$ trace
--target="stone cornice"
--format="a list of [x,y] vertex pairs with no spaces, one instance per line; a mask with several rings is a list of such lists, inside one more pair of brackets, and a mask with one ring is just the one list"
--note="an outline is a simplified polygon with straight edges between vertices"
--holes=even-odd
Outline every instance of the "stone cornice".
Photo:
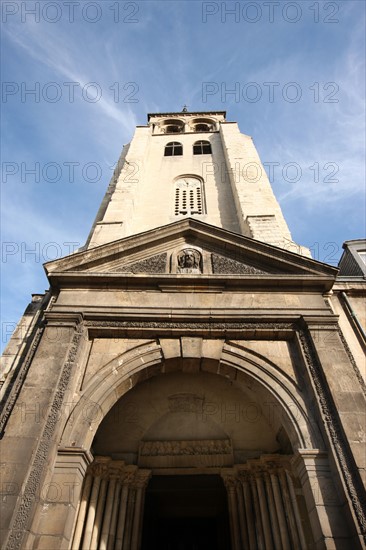
[[198,116],[207,115],[222,115],[226,118],[226,111],[207,111],[187,112],[181,111],[180,112],[176,112],[154,113],[148,113],[147,116],[148,121],[149,121],[151,117],[156,117],[177,116],[193,116],[200,115]]
[[107,264],[118,260],[126,264],[133,262],[184,244],[194,243],[212,253],[218,253],[247,264],[256,266],[260,269],[266,271],[265,267],[269,266],[272,273],[299,275],[325,276],[333,281],[338,273],[337,269],[326,264],[304,257],[292,252],[216,227],[192,218],[170,224],[129,237],[67,256],[44,264],[47,275],[64,272],[86,272],[99,270],[105,274]]
[[241,275],[229,274],[225,275],[193,274],[143,274],[107,273],[69,271],[67,272],[54,272],[47,275],[53,289],[70,288],[83,288],[103,290],[108,283],[108,289],[112,288],[129,291],[139,289],[181,292],[185,291],[206,292],[222,292],[228,290],[239,291],[243,289],[255,289],[274,292],[281,292],[285,289],[293,291],[305,291],[328,292],[332,287],[334,278],[324,275],[293,275],[289,274],[269,275],[248,274]]

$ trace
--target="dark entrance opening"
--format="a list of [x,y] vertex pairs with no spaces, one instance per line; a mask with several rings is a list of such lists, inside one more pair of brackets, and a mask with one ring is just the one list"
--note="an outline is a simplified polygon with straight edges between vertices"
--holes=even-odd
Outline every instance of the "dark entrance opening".
[[226,491],[221,477],[217,475],[181,475],[179,476],[153,476],[146,490],[142,542],[142,550],[231,550],[230,539]]

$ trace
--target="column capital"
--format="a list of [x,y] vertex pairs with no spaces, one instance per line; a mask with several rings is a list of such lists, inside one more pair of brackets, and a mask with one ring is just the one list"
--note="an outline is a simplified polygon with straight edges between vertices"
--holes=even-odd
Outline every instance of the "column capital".
[[126,465],[124,461],[111,461],[109,464],[109,477],[112,479],[118,479],[122,477]]
[[124,470],[122,474],[122,482],[123,486],[132,486],[134,482],[138,468],[137,466],[129,465],[124,468]]
[[145,488],[152,474],[151,470],[138,470],[136,473],[134,481],[134,486],[136,486],[136,488]]
[[225,469],[220,471],[220,473],[226,487],[228,491],[234,491],[236,486],[238,482],[237,473],[235,470],[231,469]]
[[96,477],[102,477],[104,478],[108,476],[109,468],[109,463],[111,462],[111,458],[109,457],[96,457],[96,458],[90,467],[90,472]]

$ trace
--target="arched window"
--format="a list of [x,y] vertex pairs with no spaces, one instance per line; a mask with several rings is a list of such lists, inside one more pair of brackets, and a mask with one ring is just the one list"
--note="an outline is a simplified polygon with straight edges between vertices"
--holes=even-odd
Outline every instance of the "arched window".
[[201,124],[195,124],[195,131],[198,132],[209,132],[210,130],[210,128],[208,124],[199,123]]
[[177,125],[168,125],[170,126],[166,126],[166,128],[165,132],[168,133],[181,133],[182,131],[182,127],[180,127]]
[[181,143],[177,142],[169,142],[165,147],[164,157],[165,156],[176,156],[183,155],[183,147]]
[[204,214],[204,197],[203,184],[202,180],[197,177],[189,176],[180,176],[175,182],[175,202],[174,207],[176,216],[181,215],[185,215]]
[[193,154],[195,155],[208,154],[212,154],[210,142],[209,141],[205,141],[201,140],[203,141],[198,141],[194,143],[193,148]]
[[214,120],[207,118],[196,118],[191,120],[189,124],[190,124],[191,131],[196,132],[214,132],[216,129],[216,123]]
[[159,125],[161,129],[161,132],[166,134],[183,133],[184,131],[184,123],[182,120],[176,119],[166,119],[162,121],[161,121]]

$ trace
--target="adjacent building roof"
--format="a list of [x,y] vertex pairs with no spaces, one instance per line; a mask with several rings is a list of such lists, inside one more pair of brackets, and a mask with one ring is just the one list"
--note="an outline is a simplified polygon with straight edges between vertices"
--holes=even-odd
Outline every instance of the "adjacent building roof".
[[339,269],[339,277],[359,277],[366,278],[366,239],[353,240],[345,241],[343,245],[344,251],[338,265]]

